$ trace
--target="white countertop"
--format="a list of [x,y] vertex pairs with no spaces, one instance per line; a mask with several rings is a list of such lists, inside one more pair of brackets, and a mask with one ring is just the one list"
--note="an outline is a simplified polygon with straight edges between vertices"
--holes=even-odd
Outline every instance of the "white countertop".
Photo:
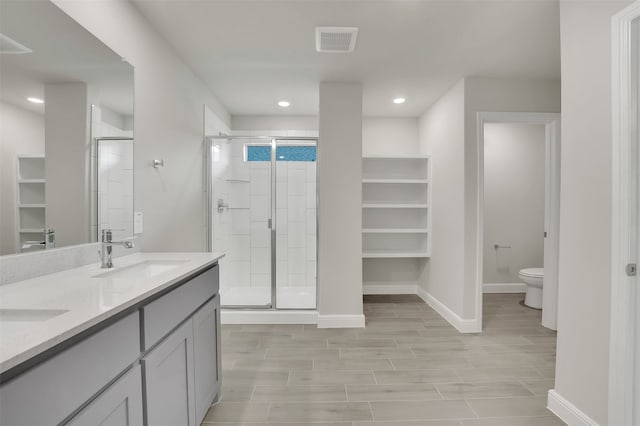
[[[114,259],[114,269],[101,269],[99,263],[89,265],[10,284],[0,286],[0,374],[4,372],[144,300],[180,281],[189,275],[214,263],[225,255],[221,253],[138,253]],[[132,278],[125,275],[95,277],[106,272],[117,271],[145,261],[175,261],[173,265],[147,277],[138,275]],[[20,310],[35,314],[26,316],[25,320],[20,320]],[[34,320],[34,316],[40,315],[40,320]]]

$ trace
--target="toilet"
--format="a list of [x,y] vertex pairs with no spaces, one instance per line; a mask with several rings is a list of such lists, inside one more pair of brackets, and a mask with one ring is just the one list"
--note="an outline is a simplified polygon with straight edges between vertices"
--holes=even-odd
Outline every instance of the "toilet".
[[524,305],[537,309],[542,309],[543,282],[544,280],[544,268],[527,268],[519,271],[519,278],[527,285]]

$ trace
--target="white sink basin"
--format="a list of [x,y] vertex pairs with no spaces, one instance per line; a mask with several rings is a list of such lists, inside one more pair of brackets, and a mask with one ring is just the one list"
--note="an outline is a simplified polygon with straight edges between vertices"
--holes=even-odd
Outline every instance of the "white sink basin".
[[15,335],[19,335],[35,327],[40,327],[41,323],[70,311],[59,309],[22,309],[2,308],[0,311],[0,335],[4,338],[10,338]]
[[139,263],[94,275],[93,278],[107,278],[132,280],[149,278],[164,273],[185,263],[188,260],[148,260]]
[[65,313],[69,310],[55,309],[9,309],[5,308],[0,310],[0,322],[42,322]]

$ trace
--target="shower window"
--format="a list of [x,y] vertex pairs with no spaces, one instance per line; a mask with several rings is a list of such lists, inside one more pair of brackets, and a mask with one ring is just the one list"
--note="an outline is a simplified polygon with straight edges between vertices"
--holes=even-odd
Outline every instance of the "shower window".
[[[276,146],[276,161],[295,161],[316,162],[316,146],[302,145],[289,145],[285,146]],[[271,145],[261,144],[263,145],[246,145],[246,161],[252,162],[257,161],[271,161]]]

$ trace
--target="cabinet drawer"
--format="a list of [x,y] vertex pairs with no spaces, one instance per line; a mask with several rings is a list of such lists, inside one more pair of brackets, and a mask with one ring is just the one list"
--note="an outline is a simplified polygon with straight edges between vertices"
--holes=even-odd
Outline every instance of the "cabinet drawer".
[[144,327],[143,345],[145,352],[159,341],[181,322],[187,318],[206,301],[218,292],[219,282],[219,267],[216,266],[197,276],[165,295],[143,307]]
[[137,312],[131,314],[115,323],[58,354],[3,385],[0,389],[0,425],[33,425],[58,424],[93,396],[103,387],[135,361],[140,355],[140,337],[139,316]]

